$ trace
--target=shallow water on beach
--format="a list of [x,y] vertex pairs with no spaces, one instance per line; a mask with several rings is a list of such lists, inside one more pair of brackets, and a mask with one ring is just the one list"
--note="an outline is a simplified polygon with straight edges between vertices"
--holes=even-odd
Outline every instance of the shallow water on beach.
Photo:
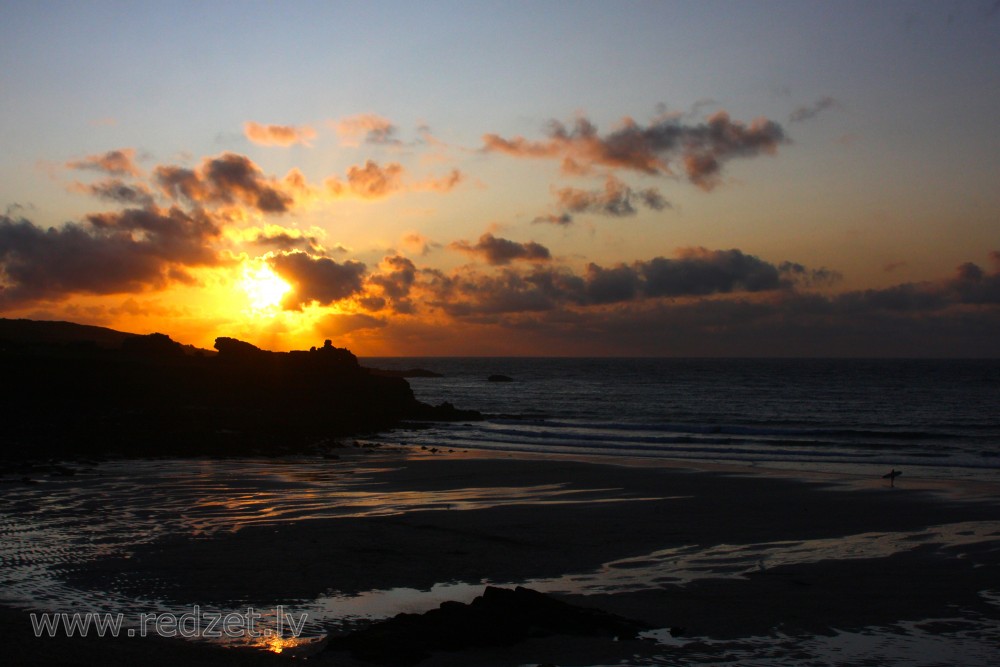
[[965,667],[991,667],[996,664],[997,647],[1000,643],[1000,630],[995,623],[985,620],[953,619],[929,619],[924,621],[898,623],[891,626],[866,628],[860,631],[837,631],[829,636],[790,636],[779,633],[775,636],[745,638],[737,640],[713,640],[701,638],[675,638],[666,629],[645,634],[664,648],[664,655],[635,661],[636,665],[690,665],[711,664],[766,665],[773,667],[811,665],[921,667],[941,667],[961,664]]
[[[65,575],[78,566],[108,557],[127,556],[132,549],[176,534],[204,540],[250,526],[342,517],[377,516],[427,510],[461,511],[521,503],[585,503],[622,501],[619,489],[570,489],[562,484],[453,488],[434,491],[393,490],[379,483],[379,476],[397,467],[405,454],[358,453],[346,461],[312,458],[284,459],[118,461],[80,468],[74,476],[39,476],[35,485],[7,479],[0,500],[0,601],[38,611],[121,611],[127,624],[146,612],[184,614],[190,610],[151,593],[140,599],[117,590],[96,591],[73,588]],[[329,629],[406,612],[421,613],[447,600],[469,601],[481,593],[484,584],[528,586],[541,591],[586,594],[637,591],[667,583],[682,583],[710,577],[736,577],[781,565],[889,555],[924,543],[972,544],[1000,537],[1000,522],[965,522],[906,532],[866,533],[833,539],[679,547],[610,562],[590,572],[573,572],[558,577],[520,581],[441,582],[427,590],[401,589],[367,591],[356,595],[328,594],[312,600],[284,601],[297,614],[309,614],[302,640],[268,638],[234,643],[272,650],[309,650]],[[916,647],[945,641],[918,625],[841,634],[834,638],[795,639],[795,652],[785,651],[793,640],[749,639],[733,643],[684,639],[681,662],[673,652],[665,653],[664,662],[648,661],[635,664],[700,664],[735,659],[743,664],[800,664],[792,656],[855,656],[866,650],[881,656],[879,664],[902,665],[932,664],[911,657],[935,654]],[[998,637],[996,631],[965,618],[952,638],[970,646],[968,664],[979,664],[980,644]],[[677,639],[654,635],[666,648],[678,648]],[[238,610],[208,608],[204,610],[227,613]],[[266,623],[275,610],[264,610]],[[1000,599],[1000,591],[984,591]]]

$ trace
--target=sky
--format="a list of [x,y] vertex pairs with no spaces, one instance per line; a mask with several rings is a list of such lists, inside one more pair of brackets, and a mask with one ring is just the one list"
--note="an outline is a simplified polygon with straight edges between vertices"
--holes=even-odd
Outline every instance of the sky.
[[274,350],[304,349],[329,339],[361,356],[1000,356],[1000,1],[876,2],[736,1],[660,2],[61,2],[0,0],[0,316],[88,323],[136,333],[164,332],[183,343],[211,348],[216,336],[231,336]]

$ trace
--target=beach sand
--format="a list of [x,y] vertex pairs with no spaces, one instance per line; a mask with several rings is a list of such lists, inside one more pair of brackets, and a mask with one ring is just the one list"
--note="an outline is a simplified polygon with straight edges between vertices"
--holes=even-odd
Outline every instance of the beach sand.
[[[1000,514],[992,490],[979,485],[965,496],[903,477],[891,489],[887,482],[827,475],[799,479],[745,468],[699,467],[523,456],[382,451],[349,454],[338,465],[381,464],[362,486],[413,500],[408,510],[383,516],[365,515],[266,523],[200,537],[174,535],[136,546],[128,558],[105,558],[81,564],[65,574],[67,581],[82,590],[114,589],[121,594],[162,599],[178,605],[256,605],[262,607],[401,588],[423,590],[451,582],[527,585],[574,604],[605,610],[680,634],[675,640],[663,629],[652,639],[629,641],[593,638],[542,638],[505,648],[436,654],[424,665],[617,664],[623,660],[651,664],[663,657],[694,664],[712,659],[710,644],[752,638],[813,636],[934,619],[953,619],[959,626],[924,626],[928,632],[947,633],[970,621],[1000,624],[1000,607],[982,592],[1000,593]],[[271,664],[287,662],[287,656],[166,639],[33,638],[24,610],[7,609],[1,613],[15,664],[128,664],[140,656],[173,664]],[[346,653],[327,651],[309,657],[320,664],[355,665]],[[419,499],[428,494],[452,499],[429,510]],[[421,611],[419,595],[397,611]]]

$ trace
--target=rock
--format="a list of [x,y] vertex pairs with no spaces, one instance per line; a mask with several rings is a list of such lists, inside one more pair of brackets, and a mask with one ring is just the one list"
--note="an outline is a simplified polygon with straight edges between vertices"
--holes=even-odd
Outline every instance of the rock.
[[309,351],[272,352],[233,338],[217,337],[213,354],[188,354],[188,349],[161,333],[140,336],[107,330],[108,341],[119,335],[119,348],[88,345],[80,336],[94,328],[71,326],[65,340],[48,341],[51,327],[20,321],[9,327],[0,319],[0,335],[9,332],[8,340],[0,339],[0,363],[9,395],[0,404],[0,449],[3,461],[96,456],[242,456],[255,451],[272,455],[316,451],[315,442],[391,429],[412,421],[445,421],[482,419],[479,412],[460,410],[449,404],[430,406],[417,400],[405,378],[374,376],[361,367],[354,353],[328,342]]
[[505,375],[499,374],[493,374],[486,379],[490,382],[514,382],[513,378]]
[[383,665],[412,665],[428,657],[433,652],[497,646],[508,646],[529,638],[555,635],[600,636],[623,639],[636,637],[639,632],[649,628],[641,623],[598,610],[574,606],[533,590],[521,587],[512,590],[487,586],[483,594],[468,605],[452,601],[444,602],[437,608],[422,615],[402,614],[359,631],[330,639],[327,651],[349,651],[357,659]]

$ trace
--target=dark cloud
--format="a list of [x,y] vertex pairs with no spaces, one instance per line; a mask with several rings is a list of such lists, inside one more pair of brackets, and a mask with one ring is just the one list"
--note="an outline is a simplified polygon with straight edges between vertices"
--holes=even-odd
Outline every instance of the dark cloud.
[[585,277],[585,291],[587,303],[594,304],[614,303],[632,300],[638,295],[641,283],[640,274],[634,268],[622,265],[610,268],[604,268],[592,263],[587,266]]
[[710,250],[703,248],[682,249],[678,258],[671,259],[659,257],[634,266],[644,279],[644,293],[648,296],[694,296],[741,291],[753,292],[786,288],[791,284],[783,278],[779,267],[736,249],[728,250]]
[[315,252],[321,251],[322,247],[317,237],[300,233],[294,230],[260,230],[250,243],[264,247],[273,248],[283,251],[288,251],[296,249],[303,249]]
[[801,264],[786,261],[777,266],[784,280],[794,283],[799,286],[809,287],[830,286],[840,282],[843,276],[838,272],[823,267],[819,269],[810,269]]
[[154,203],[154,196],[144,184],[129,184],[119,179],[108,179],[97,183],[91,184],[75,183],[72,189],[106,201],[111,201],[131,206],[151,207]]
[[570,213],[594,213],[618,217],[631,216],[637,213],[636,205],[641,204],[654,210],[661,210],[670,206],[655,187],[639,191],[635,191],[613,176],[607,176],[604,191],[585,190],[573,188],[564,188],[556,191],[558,205]]
[[153,174],[164,194],[175,200],[183,199],[196,204],[244,204],[265,213],[284,213],[290,209],[294,200],[290,191],[294,191],[295,183],[284,184],[272,178],[265,177],[259,167],[246,156],[230,153],[226,153],[218,157],[206,159],[197,170],[171,166],[158,166]]
[[[853,291],[837,294],[797,291],[795,279],[810,271],[794,263],[770,264],[739,251],[699,251],[669,261],[662,258],[607,268],[591,265],[580,277],[563,268],[539,266],[521,272],[509,267],[488,275],[467,268],[446,276],[439,272],[420,272],[427,302],[453,318],[453,340],[437,341],[458,353],[472,353],[465,339],[474,339],[477,349],[502,349],[511,354],[622,354],[712,356],[910,356],[914,357],[997,356],[996,330],[1000,330],[1000,265],[993,272],[973,263],[962,264],[951,277],[931,282],[901,284],[883,289]],[[676,298],[653,297],[645,274],[664,267],[663,261],[676,262],[667,281]]]
[[489,265],[504,265],[516,260],[523,260],[535,262],[551,260],[551,256],[549,251],[546,247],[534,242],[521,243],[496,237],[489,233],[485,233],[479,239],[477,243],[473,245],[466,241],[452,242],[449,247],[473,255],[482,257]]
[[672,173],[670,163],[678,162],[690,181],[705,189],[712,189],[717,183],[723,164],[732,158],[774,153],[786,139],[783,129],[773,121],[761,118],[748,124],[732,120],[726,112],[720,110],[699,124],[683,124],[678,118],[664,118],[644,128],[628,118],[622,128],[604,136],[600,136],[595,125],[585,118],[578,118],[570,128],[558,121],[551,121],[547,130],[548,139],[541,141],[531,141],[522,137],[506,139],[492,133],[483,137],[485,151],[501,152],[518,157],[561,159],[564,171],[571,173],[586,173],[597,166],[630,170],[653,175]]
[[340,263],[326,257],[315,257],[303,252],[295,251],[271,257],[269,261],[274,270],[292,285],[293,289],[286,296],[282,304],[285,309],[300,310],[305,306],[315,302],[321,305],[329,305],[361,292],[366,265],[355,261]]
[[389,299],[395,311],[403,313],[412,312],[413,308],[408,298],[417,276],[417,269],[413,262],[404,256],[396,255],[384,259],[381,265],[382,272],[369,277],[368,282],[378,287],[384,297],[373,297],[379,300],[370,304],[376,306],[370,310],[379,310],[387,305]]
[[552,214],[535,217],[532,221],[532,224],[539,224],[543,223],[564,226],[572,224],[573,220],[572,216],[567,213],[563,213],[558,215]]
[[386,257],[383,261],[384,272],[370,277],[369,281],[381,287],[384,294],[392,299],[400,299],[408,296],[416,277],[416,268],[413,262],[405,257],[397,255],[390,257]]
[[211,218],[203,214],[188,214],[175,207],[170,209],[128,209],[121,212],[92,214],[81,223],[70,223],[58,228],[43,229],[26,220],[0,216],[0,267],[5,285],[1,300],[10,303],[38,298],[59,299],[77,293],[105,294],[142,291],[161,288],[174,281],[192,282],[184,267],[215,265],[220,261],[210,244],[220,236],[220,229]]
[[801,122],[813,119],[821,113],[826,110],[837,106],[839,104],[832,97],[824,96],[816,101],[812,106],[801,106],[795,109],[789,116],[789,122]]
[[100,171],[115,176],[137,176],[142,173],[134,163],[135,150],[130,148],[109,151],[103,154],[89,156],[81,160],[68,162],[66,166],[73,169],[81,170]]
[[550,311],[557,303],[552,299],[555,295],[542,288],[527,275],[508,269],[503,269],[497,273],[487,275],[474,272],[460,272],[448,277],[434,271],[431,284],[433,297],[429,305],[436,307],[453,316],[464,317],[518,312]]
[[472,314],[554,310],[566,307],[589,307],[673,297],[696,297],[720,294],[788,291],[806,283],[807,279],[832,273],[825,270],[814,271],[789,262],[776,265],[736,250],[708,250],[701,247],[681,250],[677,258],[658,258],[606,267],[593,263],[588,264],[583,275],[577,275],[565,267],[537,266],[522,270],[506,268],[496,274],[483,274],[467,267],[450,276],[439,272],[423,272],[422,286],[429,294],[430,301],[453,315]]

